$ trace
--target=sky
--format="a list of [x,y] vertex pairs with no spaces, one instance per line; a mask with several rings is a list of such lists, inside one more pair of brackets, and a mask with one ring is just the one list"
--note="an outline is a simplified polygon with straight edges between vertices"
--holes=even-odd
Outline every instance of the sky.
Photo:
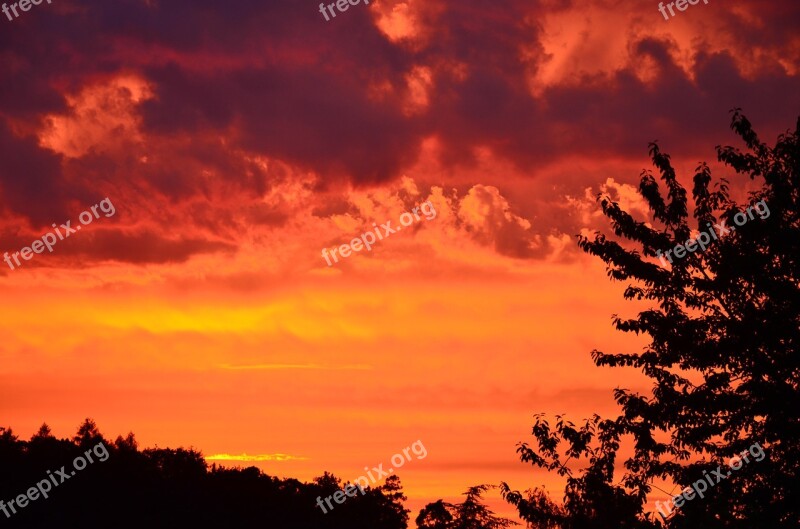
[[[141,446],[195,447],[213,462],[257,466],[272,475],[309,480],[327,470],[352,480],[420,440],[428,454],[398,469],[413,517],[430,500],[455,500],[471,484],[508,482],[514,490],[544,485],[560,499],[558,480],[518,461],[516,443],[530,441],[534,413],[581,418],[616,414],[613,387],[648,390],[649,384],[638,372],[595,368],[590,352],[640,351],[647,341],[613,331],[612,315],[633,316],[646,306],[623,300],[624,284],[611,282],[600,260],[580,252],[575,236],[610,231],[595,201],[605,193],[640,220],[651,218],[637,188],[642,171],[650,168],[648,142],[658,141],[687,187],[699,162],[709,161],[715,177],[734,177],[716,162],[715,145],[740,145],[729,128],[731,108],[740,107],[767,143],[795,124],[800,108],[800,7],[795,0],[702,1],[666,19],[654,1],[482,0],[371,1],[325,16],[315,2],[291,0],[182,1],[136,0],[56,0],[0,17],[0,251],[10,255],[0,266],[0,423],[27,439],[45,421],[58,436],[71,436],[87,415],[111,438],[133,430]],[[340,246],[377,228],[382,237],[368,250],[341,252]],[[512,513],[493,491],[489,501],[500,513]],[[734,178],[731,187],[743,197],[751,183]],[[400,217],[426,202],[421,218]],[[323,249],[339,248],[336,261],[326,260]]]

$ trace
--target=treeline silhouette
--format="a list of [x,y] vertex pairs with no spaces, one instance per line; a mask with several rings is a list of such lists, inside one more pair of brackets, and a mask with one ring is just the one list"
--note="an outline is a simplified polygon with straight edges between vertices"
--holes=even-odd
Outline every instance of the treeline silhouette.
[[[112,441],[103,437],[92,420],[86,419],[73,439],[61,439],[54,437],[46,424],[28,441],[19,439],[10,428],[0,428],[0,500],[4,501],[9,518],[0,510],[0,527],[92,529],[212,528],[217,529],[276,528],[299,529],[403,529],[407,527],[408,510],[403,507],[404,496],[398,476],[391,476],[383,486],[368,487],[326,514],[315,506],[317,496],[328,497],[344,486],[340,480],[328,472],[308,484],[291,478],[281,479],[267,475],[257,468],[228,468],[207,464],[200,452],[192,449],[155,448],[140,450],[132,433]],[[63,467],[68,475],[74,469],[73,461],[102,442],[110,455],[102,462],[93,454],[94,462],[51,489],[48,498],[39,497],[22,508],[15,504],[16,514],[8,507],[8,503]]]
[[[292,478],[281,479],[267,475],[256,467],[228,468],[207,463],[201,453],[193,449],[155,448],[140,450],[133,432],[111,441],[103,437],[93,420],[87,418],[72,439],[57,439],[45,423],[28,441],[20,440],[10,428],[0,427],[0,527],[90,529],[206,529],[243,529],[254,528],[285,529],[407,529],[409,518],[401,483],[398,475],[388,476],[383,486],[367,487],[326,513],[317,507],[317,498],[325,498],[344,488],[345,484],[328,471],[308,484]],[[516,523],[496,516],[482,502],[481,494],[492,487],[480,485],[466,489],[464,502],[453,504],[439,500],[424,507],[416,519],[417,527],[425,529],[502,529]],[[16,500],[21,494],[35,498],[20,506]],[[78,458],[88,460],[85,466],[72,464]],[[44,499],[37,484],[49,489]],[[48,479],[55,485],[46,487]]]

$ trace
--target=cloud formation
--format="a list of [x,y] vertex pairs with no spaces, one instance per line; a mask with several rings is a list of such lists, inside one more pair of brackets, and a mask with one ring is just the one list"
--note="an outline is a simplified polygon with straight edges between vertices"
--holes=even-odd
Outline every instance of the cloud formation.
[[[697,146],[722,143],[727,110],[742,105],[760,130],[772,135],[786,127],[785,116],[800,107],[798,68],[800,6],[789,0],[704,6],[666,23],[653,6],[596,0],[591,2],[484,0],[467,4],[453,0],[380,2],[325,24],[313,5],[284,1],[265,3],[249,0],[228,6],[215,1],[159,2],[85,0],[33,12],[3,27],[1,65],[15,80],[0,87],[0,187],[4,232],[12,225],[35,230],[63,218],[98,194],[122,197],[128,207],[118,229],[168,230],[179,248],[171,252],[152,237],[133,244],[141,257],[102,245],[84,258],[142,263],[184,260],[205,251],[225,252],[243,244],[236,227],[240,222],[278,228],[294,221],[295,212],[265,205],[264,197],[278,187],[306,181],[320,211],[341,199],[342,189],[388,186],[426,158],[425,142],[436,141],[435,163],[450,174],[476,167],[482,151],[511,167],[513,181],[536,181],[545,167],[574,158],[642,158],[647,140],[658,139],[685,156],[709,156]],[[524,240],[525,223],[496,217],[492,227],[475,225],[464,209],[472,234],[509,256],[537,255]],[[467,207],[504,191],[509,180],[487,179],[471,181]],[[532,229],[543,240],[566,233],[558,221],[543,216]],[[547,208],[541,199],[517,197],[522,212]],[[217,236],[196,234],[211,223],[223,226]],[[434,185],[435,175],[423,175],[418,180]],[[566,191],[574,193],[591,182],[582,182]],[[162,259],[147,257],[162,252],[173,254]]]
[[257,454],[251,455],[245,454],[235,455],[223,453],[205,456],[205,459],[211,461],[225,461],[248,462],[254,462],[275,461],[279,462],[290,461],[305,461],[310,458],[277,453],[275,454]]

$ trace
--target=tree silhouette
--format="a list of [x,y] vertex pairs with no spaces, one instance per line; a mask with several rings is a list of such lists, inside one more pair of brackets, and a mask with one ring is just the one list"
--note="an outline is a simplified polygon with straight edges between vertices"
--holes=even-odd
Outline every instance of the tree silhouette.
[[32,436],[31,441],[38,439],[53,439],[54,437],[50,428],[46,423],[43,423],[37,433]]
[[454,515],[456,507],[452,504],[446,503],[442,500],[438,500],[425,506],[420,512],[416,519],[417,529],[450,529],[453,525],[454,519]]
[[[760,186],[739,203],[732,197],[725,179],[711,187],[711,170],[701,162],[693,179],[694,221],[690,221],[687,193],[678,181],[669,157],[652,142],[649,153],[667,189],[665,198],[651,172],[643,172],[638,190],[652,211],[652,219],[636,220],[608,196],[597,197],[620,243],[599,233],[592,239],[578,237],[581,249],[602,259],[612,280],[629,281],[624,298],[653,302],[651,307],[630,320],[614,315],[616,329],[649,336],[650,342],[641,353],[608,354],[595,350],[592,354],[597,366],[637,368],[654,383],[649,396],[618,388],[614,395],[623,412],[615,420],[590,419],[579,427],[559,417],[554,429],[539,415],[533,429],[538,451],[523,443],[517,448],[522,460],[567,477],[564,505],[555,505],[540,488],[523,495],[503,484],[503,494],[535,528],[646,528],[667,526],[673,528],[800,528],[800,451],[797,444],[800,431],[800,299],[798,269],[800,169],[800,118],[795,131],[781,134],[773,148],[760,141],[748,120],[735,108],[731,126],[748,148],[717,147],[718,160]],[[687,502],[666,521],[643,509],[656,480],[667,480],[684,489],[757,442],[767,455],[762,461],[749,463],[709,489],[703,498]],[[695,230],[715,235],[704,251],[686,251],[684,257],[661,261],[666,252],[699,235]],[[620,443],[631,441],[633,454],[615,474]],[[578,474],[566,467],[569,460],[586,462]]]
[[482,503],[482,494],[491,487],[487,485],[477,485],[469,488],[464,494],[466,498],[464,502],[457,504],[452,504],[439,500],[425,506],[416,519],[418,529],[502,529],[519,524],[511,520],[498,517]]
[[[95,422],[91,418],[86,418],[83,423],[79,427],[77,433],[73,440],[78,446],[94,446],[97,442],[102,441],[102,436],[99,431]],[[42,428],[46,427],[45,423]]]
[[[321,529],[403,529],[407,527],[408,511],[401,505],[405,499],[399,477],[391,476],[382,487],[369,487],[325,515],[316,506],[316,497],[331,495],[341,488],[341,480],[327,473],[308,484],[291,478],[281,479],[267,475],[257,468],[224,468],[213,465],[209,468],[200,452],[190,448],[153,448],[140,451],[133,432],[112,442],[104,438],[93,421],[87,418],[72,439],[57,439],[45,424],[27,441],[20,440],[9,428],[0,428],[0,496],[9,515],[0,510],[0,526],[30,529],[64,527],[132,529],[190,527],[198,529],[228,527],[242,528]],[[63,467],[67,479],[51,489],[47,498],[39,497],[13,512],[7,504],[29,489]],[[94,462],[80,469],[72,465],[77,457],[85,458],[87,450],[94,455]],[[103,462],[91,449],[101,442],[109,454]]]

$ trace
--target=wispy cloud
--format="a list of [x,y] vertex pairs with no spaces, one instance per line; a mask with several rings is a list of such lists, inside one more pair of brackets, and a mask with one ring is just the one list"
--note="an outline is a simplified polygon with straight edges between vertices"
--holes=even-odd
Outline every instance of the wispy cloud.
[[273,364],[236,365],[224,364],[219,365],[220,369],[234,370],[275,370],[294,369],[317,370],[370,370],[374,368],[369,365],[360,364],[350,365],[334,365],[312,364],[282,364],[277,363]]
[[310,459],[306,457],[278,453],[274,454],[259,454],[249,455],[245,453],[239,455],[223,453],[207,456],[205,458],[206,460],[225,461],[244,461],[249,462],[272,461],[305,461]]

